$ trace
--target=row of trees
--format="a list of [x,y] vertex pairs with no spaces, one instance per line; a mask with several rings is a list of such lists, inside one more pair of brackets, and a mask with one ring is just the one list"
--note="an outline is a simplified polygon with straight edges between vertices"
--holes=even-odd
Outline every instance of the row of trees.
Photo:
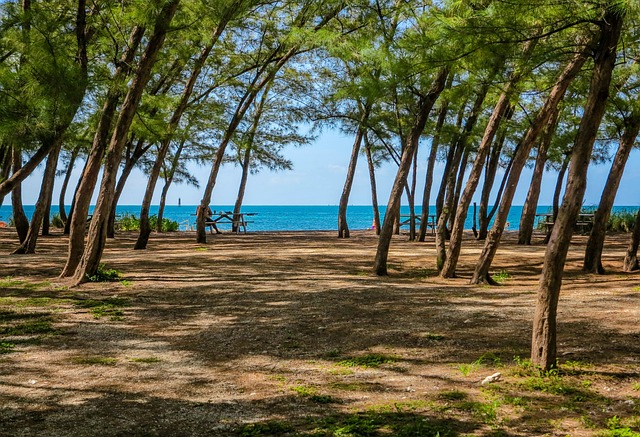
[[[62,275],[78,285],[97,271],[107,237],[113,236],[116,204],[134,167],[144,168],[149,176],[140,214],[141,228],[135,249],[145,249],[150,237],[149,211],[159,179],[163,181],[159,221],[170,186],[178,182],[200,184],[188,173],[189,161],[210,166],[197,219],[197,241],[206,242],[204,211],[211,201],[221,165],[232,161],[243,169],[235,210],[239,212],[249,173],[264,167],[275,170],[292,167],[282,152],[284,146],[308,144],[314,136],[298,132],[302,121],[316,128],[338,127],[355,136],[338,216],[338,237],[350,237],[346,209],[359,156],[366,155],[379,240],[373,270],[385,276],[390,243],[398,222],[401,199],[406,196],[412,212],[411,238],[424,241],[433,186],[437,186],[437,266],[443,278],[455,277],[468,207],[481,186],[478,238],[485,242],[471,282],[491,282],[489,273],[523,169],[528,164],[535,166],[520,226],[520,244],[530,244],[544,168],[558,169],[553,229],[550,233],[535,316],[532,357],[543,369],[555,365],[555,315],[567,251],[586,186],[586,171],[591,161],[607,159],[610,147],[619,144],[585,254],[585,270],[601,274],[605,226],[626,162],[640,129],[640,108],[638,104],[638,7],[630,0],[518,0],[438,1],[358,0],[354,1],[154,0],[149,2],[89,0],[20,0],[0,4],[0,200],[10,193],[20,246],[14,253],[34,253],[39,232],[47,233],[55,175],[64,174],[59,204],[69,238],[69,251]],[[378,215],[375,170],[381,161],[394,161],[398,167],[382,224]],[[29,223],[22,209],[21,184],[42,162],[45,166],[36,210]],[[429,147],[424,192],[417,193],[418,148]],[[81,162],[84,167],[75,189],[69,216],[64,209],[65,193],[72,187],[71,170]],[[626,269],[637,268],[638,230],[630,246]],[[98,197],[88,231],[86,225],[91,198],[97,189]],[[445,163],[439,186],[433,182],[436,161]],[[422,218],[416,226],[416,205],[422,206]],[[494,185],[499,195],[491,200]]]

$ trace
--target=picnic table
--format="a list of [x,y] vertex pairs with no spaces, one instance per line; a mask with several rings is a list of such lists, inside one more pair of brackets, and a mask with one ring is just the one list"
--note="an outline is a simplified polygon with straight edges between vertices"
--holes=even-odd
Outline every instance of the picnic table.
[[[436,214],[431,214],[427,216],[427,221],[426,225],[427,229],[431,229],[432,236],[435,232],[437,227],[436,218]],[[410,226],[411,220],[411,214],[400,214],[400,227],[405,226]],[[421,215],[415,213],[415,220],[416,226],[420,227],[421,221]]]
[[254,222],[251,220],[247,220],[247,217],[256,215],[258,213],[239,213],[235,214],[230,211],[213,211],[213,215],[205,221],[205,225],[209,227],[212,234],[214,233],[214,229],[217,230],[217,224],[232,224],[232,230],[239,234],[242,228],[243,233],[247,233],[247,224]]
[[[595,214],[591,213],[580,213],[576,221],[575,226],[576,231],[578,231],[584,234],[590,232],[593,225]],[[547,233],[551,231],[553,227],[554,223],[554,217],[552,213],[544,213],[540,214],[535,214],[538,219],[538,223],[542,223]]]

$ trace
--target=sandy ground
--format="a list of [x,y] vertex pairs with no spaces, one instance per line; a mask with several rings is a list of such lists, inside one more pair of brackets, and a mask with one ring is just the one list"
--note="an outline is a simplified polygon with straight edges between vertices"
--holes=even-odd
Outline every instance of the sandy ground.
[[[59,436],[394,435],[603,435],[615,428],[640,431],[640,276],[620,273],[626,235],[611,236],[606,247],[603,264],[611,272],[605,276],[584,275],[579,268],[586,237],[574,237],[558,312],[560,372],[540,377],[524,360],[529,354],[532,316],[544,251],[540,242],[528,247],[514,245],[514,235],[507,235],[493,268],[503,276],[501,287],[472,286],[467,283],[482,245],[468,236],[460,259],[459,278],[446,281],[436,277],[433,236],[425,243],[408,242],[406,236],[396,236],[389,256],[390,276],[381,278],[370,274],[377,240],[372,231],[356,231],[350,239],[339,241],[332,232],[222,234],[199,246],[191,232],[153,236],[147,251],[132,251],[135,235],[122,233],[109,242],[103,261],[124,276],[120,282],[93,283],[71,288],[57,278],[66,258],[66,238],[58,234],[41,239],[37,255],[8,256],[16,242],[12,230],[0,229],[0,346],[0,436]],[[480,386],[482,378],[500,371],[500,381]]]

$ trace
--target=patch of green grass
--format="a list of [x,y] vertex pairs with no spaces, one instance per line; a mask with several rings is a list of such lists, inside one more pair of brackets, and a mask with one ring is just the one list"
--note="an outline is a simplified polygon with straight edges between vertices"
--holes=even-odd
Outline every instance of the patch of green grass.
[[11,336],[40,335],[55,333],[55,329],[53,328],[51,320],[48,318],[36,318],[34,319],[23,322],[10,326],[6,326],[0,327],[0,335]]
[[76,357],[72,359],[73,363],[84,365],[96,365],[111,366],[116,365],[118,360],[115,358],[110,357],[92,356],[85,357]]
[[632,385],[632,389],[636,391],[640,391],[640,383],[635,383]]
[[129,280],[124,279],[118,282],[122,285],[126,287],[130,286],[134,283],[133,282]]
[[301,397],[307,398],[313,402],[322,404],[333,403],[337,401],[329,395],[319,394],[317,388],[303,385],[299,385],[290,388]]
[[430,340],[434,340],[437,341],[445,339],[445,335],[436,333],[427,332],[425,333],[420,334],[421,339],[422,338],[425,338]]
[[12,297],[2,297],[0,300],[0,306],[23,307],[47,307],[64,304],[68,302],[67,300],[63,299],[52,298],[46,297],[22,298]]
[[6,354],[12,352],[15,347],[15,344],[13,343],[8,342],[0,341],[0,354]]
[[500,283],[506,282],[507,280],[511,278],[511,276],[507,271],[503,270],[492,275],[492,278],[495,282]]
[[331,387],[338,390],[351,391],[362,391],[364,392],[379,391],[379,386],[373,383],[359,382],[336,382],[331,384]]
[[129,361],[139,363],[151,364],[158,363],[162,361],[160,358],[154,357],[145,357],[143,358],[130,358]]
[[466,392],[464,392],[457,390],[453,390],[449,391],[445,391],[438,394],[438,400],[455,401],[459,401],[467,399],[468,396]]
[[10,288],[24,290],[31,290],[29,291],[50,287],[51,283],[47,281],[41,282],[32,282],[16,279],[10,276],[6,276],[5,278],[0,280],[0,289],[8,289]]
[[118,321],[123,320],[124,314],[121,308],[129,306],[129,299],[115,297],[106,299],[96,300],[92,299],[79,301],[75,305],[80,308],[87,308],[92,315],[97,319],[104,317],[108,317],[113,321]]
[[194,250],[199,251],[205,251],[209,250],[208,247],[204,247],[200,246],[201,247],[198,247]]
[[462,373],[462,375],[466,377],[467,376],[471,373],[475,371],[479,366],[478,364],[474,362],[475,363],[465,364],[458,364],[457,366],[458,370]]
[[270,421],[268,422],[256,423],[245,425],[240,429],[240,435],[244,437],[263,436],[275,436],[284,435],[294,430],[293,426],[287,423],[275,421]]
[[394,363],[398,360],[396,357],[380,354],[373,353],[362,356],[351,357],[344,360],[338,362],[337,365],[345,367],[354,367],[375,368],[388,363]]
[[608,429],[599,435],[605,437],[640,437],[640,432],[635,432],[629,427],[624,424],[622,419],[617,416],[613,416],[612,418],[608,419],[607,424]]
[[94,275],[87,276],[88,282],[116,282],[122,280],[122,276],[120,272],[114,269],[108,269],[105,264],[100,264],[97,270]]

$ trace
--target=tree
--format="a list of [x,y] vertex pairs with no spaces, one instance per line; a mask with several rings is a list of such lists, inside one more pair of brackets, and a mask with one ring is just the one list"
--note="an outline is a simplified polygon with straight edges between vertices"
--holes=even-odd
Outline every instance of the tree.
[[625,10],[623,4],[606,4],[599,23],[600,33],[598,45],[594,52],[594,66],[589,93],[575,142],[571,158],[567,188],[546,249],[544,265],[539,287],[533,323],[532,346],[532,363],[546,371],[556,365],[556,327],[557,307],[562,281],[562,275],[570,242],[573,232],[573,225],[579,213],[586,186],[587,169],[600,122],[605,110],[605,104],[608,99],[612,73],[615,66],[617,47],[625,17]]

